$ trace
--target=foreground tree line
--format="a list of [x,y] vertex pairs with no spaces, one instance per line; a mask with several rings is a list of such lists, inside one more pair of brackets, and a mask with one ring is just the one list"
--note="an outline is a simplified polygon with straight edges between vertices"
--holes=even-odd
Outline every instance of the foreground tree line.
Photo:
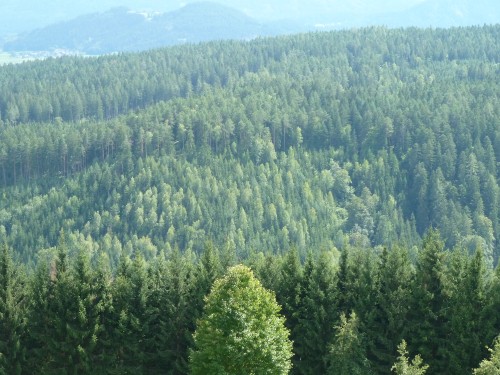
[[[347,246],[340,251],[324,251],[301,260],[295,248],[282,255],[252,254],[245,262],[265,288],[274,292],[293,344],[292,374],[388,374],[392,369],[398,373],[424,373],[426,363],[428,374],[468,374],[490,355],[487,346],[493,347],[495,338],[500,331],[500,268],[486,268],[481,248],[471,255],[459,249],[447,252],[437,232],[429,231],[418,248],[393,247],[380,252]],[[198,326],[201,330],[195,337],[212,340],[203,315],[205,300],[216,280],[221,278],[238,260],[232,252],[217,249],[208,242],[201,254],[172,250],[147,263],[141,256],[122,257],[115,273],[110,272],[105,254],[93,257],[82,249],[70,260],[64,232],[60,235],[56,258],[48,262],[41,261],[33,272],[25,272],[24,267],[13,263],[8,246],[2,247],[0,264],[0,374],[184,374],[189,372],[189,359],[197,350],[192,336]],[[498,363],[498,347],[494,348],[491,361],[483,363],[477,374],[491,374],[486,369]],[[213,290],[229,298],[237,298],[239,288],[225,289],[219,283]],[[287,373],[285,364],[277,373]]]

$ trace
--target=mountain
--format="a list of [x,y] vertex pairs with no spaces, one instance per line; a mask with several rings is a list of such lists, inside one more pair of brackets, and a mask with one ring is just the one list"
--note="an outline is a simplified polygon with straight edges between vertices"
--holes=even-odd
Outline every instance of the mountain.
[[402,12],[386,17],[387,24],[393,26],[409,26],[407,25],[422,27],[451,27],[490,24],[495,24],[500,22],[500,8],[497,1],[487,0],[428,0]]
[[[204,2],[185,1],[182,8],[174,10],[172,6],[158,0],[145,0],[139,3],[135,0],[123,1],[124,6],[101,12],[102,7],[117,5],[117,0],[106,0],[102,2],[89,1],[85,9],[77,0],[74,7],[70,9],[67,4],[57,1],[51,2],[45,10],[35,4],[30,11],[8,0],[0,6],[0,35],[4,35],[3,49],[10,52],[19,51],[52,51],[60,49],[66,52],[90,54],[101,54],[120,51],[134,51],[189,42],[194,43],[211,40],[230,39],[250,39],[260,36],[268,36],[306,31],[383,25],[391,27],[442,27],[493,24],[500,23],[500,7],[492,0],[407,0],[403,1],[387,0],[370,1],[360,0],[350,2],[313,0],[305,5],[298,1],[268,0],[256,0],[251,3],[247,0]],[[21,23],[28,21],[35,27],[42,22],[37,17],[52,20],[66,20],[15,36],[17,28],[8,20],[2,20],[10,15]],[[69,16],[85,10],[94,12],[68,20]],[[10,30],[11,34],[5,38],[5,30]],[[27,1],[22,5],[26,8]]]
[[[200,0],[167,1],[161,0],[52,0],[43,2],[38,0],[1,0],[0,5],[0,37],[27,32],[61,22],[66,22],[83,15],[93,13],[101,13],[110,9],[123,6],[133,10],[142,11],[170,12],[175,10],[182,4],[190,4]],[[391,11],[401,11],[423,1],[421,0],[358,0],[354,1],[330,0],[312,0],[305,2],[294,0],[212,0],[239,10],[260,21],[273,21],[286,19],[305,20],[317,22],[324,17],[329,18],[347,13],[351,14],[370,13],[376,14]]]
[[24,34],[15,39],[4,44],[4,51],[53,51],[58,49],[87,54],[101,54],[122,51],[136,51],[188,42],[193,43],[210,40],[235,39],[251,39],[256,37],[281,34],[298,30],[296,26],[283,23],[262,24],[242,12],[217,3],[201,2],[187,5],[177,10],[163,14],[134,12],[125,7],[115,8],[103,13],[95,13],[78,17],[70,21],[59,23]]

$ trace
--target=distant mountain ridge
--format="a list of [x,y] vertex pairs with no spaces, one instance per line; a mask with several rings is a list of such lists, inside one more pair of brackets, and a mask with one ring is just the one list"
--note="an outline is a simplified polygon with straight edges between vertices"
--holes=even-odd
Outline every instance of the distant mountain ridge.
[[392,20],[391,25],[398,26],[406,26],[408,25],[422,27],[441,27],[464,26],[490,24],[495,24],[500,23],[500,3],[496,0],[428,0],[420,4],[416,5],[408,10],[398,13],[396,17]]
[[115,8],[103,13],[97,13],[81,16],[73,20],[56,24],[21,35],[15,40],[5,43],[3,47],[4,51],[43,51],[64,50],[93,55],[124,51],[136,51],[188,42],[193,43],[211,40],[234,39],[243,40],[263,36],[282,34],[295,31],[300,28],[295,25],[289,26],[282,23],[273,23],[263,24],[235,9],[214,2],[201,2],[189,4],[175,11],[152,16],[131,11],[126,7]]
[[[312,1],[311,6],[305,9],[302,3],[292,2],[284,15],[300,14],[293,21],[259,21],[247,15],[247,11],[240,10],[215,2],[193,2],[186,0],[187,4],[179,9],[163,13],[134,12],[125,7],[114,8],[105,12],[83,15],[72,20],[55,24],[19,35],[4,42],[3,49],[8,52],[31,51],[59,51],[95,55],[126,51],[137,51],[178,44],[227,39],[247,40],[261,36],[271,36],[315,30],[324,30],[381,25],[391,27],[443,27],[477,25],[500,23],[500,8],[495,0],[438,0],[412,1],[412,6],[390,6],[394,0],[380,0],[380,11],[374,11],[374,5],[362,7],[367,3],[360,0],[349,5],[341,4],[335,0],[328,2]],[[287,5],[282,1],[271,2],[255,0],[254,8],[260,4],[263,9],[267,7],[277,13]],[[245,9],[243,0],[234,2],[234,7]]]

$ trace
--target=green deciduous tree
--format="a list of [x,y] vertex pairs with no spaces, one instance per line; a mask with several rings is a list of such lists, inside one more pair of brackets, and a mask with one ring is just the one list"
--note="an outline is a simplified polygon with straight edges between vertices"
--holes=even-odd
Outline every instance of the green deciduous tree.
[[292,345],[288,337],[290,332],[284,327],[284,318],[279,315],[280,308],[275,299],[274,294],[263,288],[250,269],[244,266],[238,265],[229,269],[225,277],[216,281],[211,292],[207,297],[203,317],[199,320],[197,329],[194,335],[195,347],[190,356],[190,366],[192,374],[215,375],[228,374],[288,374],[291,367]]

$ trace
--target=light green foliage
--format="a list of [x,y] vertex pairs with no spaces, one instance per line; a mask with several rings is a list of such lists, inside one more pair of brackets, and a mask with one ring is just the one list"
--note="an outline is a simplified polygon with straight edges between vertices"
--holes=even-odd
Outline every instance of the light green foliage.
[[423,361],[420,355],[416,355],[413,360],[409,361],[408,354],[407,345],[404,339],[398,346],[398,350],[399,356],[396,362],[391,369],[395,374],[400,375],[424,375],[426,372],[429,366],[423,363]]
[[280,308],[277,304],[273,293],[263,288],[250,269],[244,266],[239,265],[231,268],[225,277],[216,281],[211,292],[206,299],[205,310],[194,335],[195,347],[190,356],[191,374],[216,375],[245,374],[288,374],[291,367],[292,345],[288,337],[289,333],[284,324],[284,318],[279,315]]
[[498,337],[495,341],[493,349],[489,348],[488,349],[490,353],[490,359],[484,359],[480,364],[478,368],[474,369],[474,375],[496,375],[500,374],[500,340]]
[[337,332],[333,343],[330,350],[329,366],[328,371],[328,375],[343,375],[347,374],[358,375],[366,375],[371,373],[370,369],[370,365],[366,357],[363,341],[359,329],[359,321],[355,312],[352,312],[348,319],[344,313],[340,318],[340,325],[336,327]]

